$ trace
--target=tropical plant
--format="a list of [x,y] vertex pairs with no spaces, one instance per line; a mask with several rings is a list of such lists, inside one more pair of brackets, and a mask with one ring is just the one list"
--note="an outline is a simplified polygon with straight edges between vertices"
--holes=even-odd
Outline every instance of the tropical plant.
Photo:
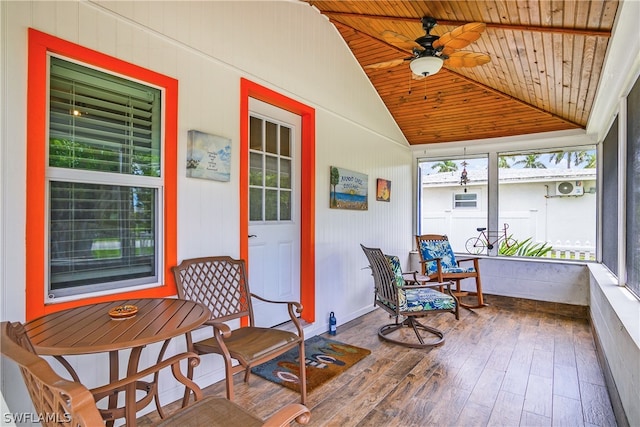
[[[543,257],[548,253],[553,250],[552,246],[545,242],[533,243],[531,237],[530,237],[522,241],[516,241],[516,244],[506,245],[504,241],[501,244],[498,251],[499,255],[508,256],[539,257]],[[512,239],[511,234],[506,240]]]
[[513,156],[499,156],[498,159],[498,167],[501,168],[509,168],[511,167],[509,163],[509,161],[514,161]]
[[[548,160],[556,162],[554,164],[558,164],[566,158],[566,162],[567,168],[571,168],[571,165],[578,166],[583,163],[591,161],[589,157],[593,153],[584,150],[580,151],[562,151],[551,153]],[[595,157],[595,154],[592,155]],[[594,166],[595,168],[595,161]]]
[[540,155],[536,154],[528,154],[521,159],[513,163],[513,165],[521,165],[525,168],[546,168],[546,165],[540,161],[539,162]]
[[449,172],[457,171],[458,170],[458,166],[454,161],[450,160],[446,160],[434,164],[431,168],[435,170],[436,170],[436,168],[438,173]]

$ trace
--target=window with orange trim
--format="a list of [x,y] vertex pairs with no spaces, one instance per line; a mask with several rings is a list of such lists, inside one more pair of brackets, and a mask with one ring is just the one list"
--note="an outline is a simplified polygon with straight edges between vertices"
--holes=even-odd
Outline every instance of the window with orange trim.
[[[28,155],[37,150],[38,164],[28,163],[28,174],[39,178],[28,180],[28,207],[42,206],[42,214],[28,222],[30,229],[34,223],[40,225],[40,233],[27,233],[28,263],[42,263],[41,276],[32,275],[27,286],[28,316],[106,298],[153,296],[175,294],[175,287],[166,283],[168,268],[175,263],[175,163],[176,81],[167,77],[65,41],[30,30],[29,105],[45,114],[29,114]],[[38,291],[42,298],[42,309],[38,310]],[[39,87],[41,92],[33,93],[34,87]]]

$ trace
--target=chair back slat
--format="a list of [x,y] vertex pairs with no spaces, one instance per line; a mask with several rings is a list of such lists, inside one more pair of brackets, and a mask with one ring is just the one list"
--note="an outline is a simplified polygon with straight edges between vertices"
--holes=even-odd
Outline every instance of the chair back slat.
[[396,312],[399,310],[398,295],[398,289],[395,275],[391,267],[389,260],[379,248],[368,248],[361,244],[361,246],[368,260],[374,280],[374,284],[376,296],[376,303],[382,303],[384,308],[393,308]]
[[249,316],[251,324],[253,324],[253,313],[244,260],[240,260],[225,256],[205,257],[186,260],[172,269],[176,280],[179,297],[200,302],[209,308],[212,314],[211,318],[223,321]]
[[18,364],[34,406],[36,412],[40,418],[41,424],[45,426],[65,426],[69,427],[86,426],[93,427],[104,424],[91,393],[82,384],[66,380],[58,375],[45,360],[35,353],[22,324],[18,322],[4,322],[0,323],[1,331],[1,354]]

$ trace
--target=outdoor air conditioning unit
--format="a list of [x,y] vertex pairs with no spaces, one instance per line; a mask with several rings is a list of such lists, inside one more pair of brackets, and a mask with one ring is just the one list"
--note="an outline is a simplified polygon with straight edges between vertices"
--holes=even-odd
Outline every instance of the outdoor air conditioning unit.
[[561,196],[579,196],[584,194],[583,184],[582,181],[564,181],[556,183],[556,195]]

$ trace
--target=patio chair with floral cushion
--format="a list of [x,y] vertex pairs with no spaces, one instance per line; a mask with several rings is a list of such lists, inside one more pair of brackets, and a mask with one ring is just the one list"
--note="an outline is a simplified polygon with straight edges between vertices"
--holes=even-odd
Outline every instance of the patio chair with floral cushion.
[[[439,312],[451,312],[459,319],[458,304],[457,299],[451,292],[451,282],[446,283],[410,284],[405,280],[398,257],[385,255],[379,248],[372,248],[361,246],[368,260],[374,280],[375,298],[373,303],[388,312],[391,316],[395,317],[395,322],[381,327],[378,331],[379,337],[387,341],[404,346],[414,348],[428,348],[444,344],[444,333],[440,330],[422,323],[416,318]],[[439,286],[446,287],[448,294],[435,290],[432,286]],[[436,336],[435,340],[425,340],[424,331]],[[411,328],[416,337],[403,332],[402,328]],[[410,283],[425,283],[422,279],[414,278]]]
[[[422,267],[422,274],[438,282],[451,281],[456,281],[456,287],[454,294],[459,298],[461,306],[468,309],[479,308],[486,306],[482,292],[482,288],[479,267],[479,259],[475,257],[457,259],[453,251],[447,236],[434,234],[416,235],[417,250],[420,256]],[[461,280],[469,278],[475,279],[476,291],[465,291],[461,289]],[[470,304],[465,303],[462,298],[467,296],[475,296],[477,300]],[[473,265],[462,264],[470,261]]]

